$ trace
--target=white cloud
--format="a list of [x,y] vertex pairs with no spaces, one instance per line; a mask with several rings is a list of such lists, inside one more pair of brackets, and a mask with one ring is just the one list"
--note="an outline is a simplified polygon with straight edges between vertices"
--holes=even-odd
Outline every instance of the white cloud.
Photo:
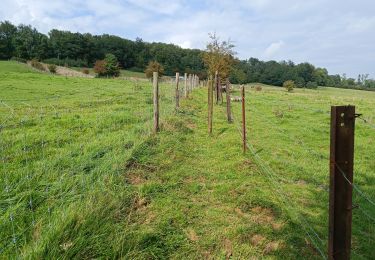
[[271,58],[276,54],[277,54],[284,44],[285,43],[281,40],[279,40],[279,41],[271,43],[266,49],[264,52],[265,57],[270,58]]
[[9,20],[16,24],[21,23],[30,24],[45,33],[54,28],[98,34],[109,33],[132,39],[138,36],[148,41],[162,41],[188,47],[204,49],[208,38],[207,33],[216,31],[221,38],[234,40],[239,57],[244,58],[255,57],[265,59],[289,59],[299,62],[307,61],[322,67],[327,67],[331,73],[346,73],[354,76],[359,73],[369,73],[374,76],[375,47],[371,43],[375,42],[375,2],[371,0],[347,1],[333,0],[329,1],[323,0],[306,1],[294,0],[279,1],[275,0],[238,0],[234,3],[227,0],[208,0],[198,1],[176,0],[79,0],[1,0],[0,20]]

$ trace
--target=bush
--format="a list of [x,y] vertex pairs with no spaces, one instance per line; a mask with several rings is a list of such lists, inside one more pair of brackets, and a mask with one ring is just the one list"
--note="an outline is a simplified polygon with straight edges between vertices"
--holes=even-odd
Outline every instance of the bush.
[[255,88],[256,91],[262,91],[262,86],[258,85],[256,85]]
[[17,57],[13,57],[9,60],[23,63],[27,63],[27,60],[22,58]]
[[101,77],[106,76],[116,77],[119,76],[120,72],[119,64],[116,57],[112,54],[107,54],[104,60],[98,60],[95,62],[94,69],[95,73],[97,73],[97,76]]
[[106,74],[106,62],[103,60],[97,60],[95,63],[94,67],[94,71],[99,77],[107,75]]
[[106,63],[105,68],[106,66],[106,72],[107,76],[111,76],[118,77],[120,74],[120,69],[118,61],[115,55],[111,54],[107,54],[104,60]]
[[49,64],[48,66],[48,70],[52,73],[56,73],[57,66],[53,64]]
[[301,77],[297,77],[297,80],[296,78],[295,83],[296,87],[300,88],[304,88],[305,86],[305,80]]
[[289,92],[294,91],[292,90],[296,87],[294,81],[290,80],[288,80],[283,83],[283,87]]
[[306,83],[306,88],[312,89],[316,89],[318,86],[317,82],[312,82],[310,81]]
[[36,69],[40,70],[45,71],[45,69],[43,65],[39,62],[37,60],[33,59],[30,63],[32,67],[34,67]]
[[88,75],[90,73],[89,69],[85,68],[83,70],[82,68],[82,73]]
[[150,79],[153,77],[153,72],[158,72],[159,74],[157,75],[161,78],[164,73],[164,69],[162,65],[156,61],[150,61],[145,71],[146,77]]

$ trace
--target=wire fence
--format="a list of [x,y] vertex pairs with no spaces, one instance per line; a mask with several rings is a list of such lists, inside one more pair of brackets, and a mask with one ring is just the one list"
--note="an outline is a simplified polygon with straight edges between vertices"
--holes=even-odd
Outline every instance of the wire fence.
[[[278,115],[276,114],[272,117],[267,116],[267,111],[258,108],[271,105],[277,107],[288,105],[287,110],[291,110],[295,107],[299,107],[306,117],[308,113],[317,113],[326,116],[323,121],[328,123],[330,112],[319,109],[313,109],[305,105],[292,105],[287,102],[274,102],[262,99],[261,93],[258,98],[251,96],[251,102],[247,102],[250,108],[246,108],[250,113],[249,117],[251,122],[247,123],[251,129],[250,136],[255,131],[265,131],[270,134],[277,135],[283,140],[287,140],[292,144],[297,145],[298,150],[303,150],[297,154],[293,151],[289,151],[288,162],[306,160],[322,165],[318,169],[319,174],[315,176],[314,182],[317,187],[321,187],[326,191],[323,202],[316,202],[328,204],[328,190],[329,176],[328,172],[329,150],[327,145],[325,153],[317,151],[304,141],[302,136],[298,136],[288,129],[284,128],[281,120],[277,120]],[[328,225],[324,226],[325,233],[321,233],[322,227],[322,223],[312,221],[304,214],[300,204],[298,204],[297,197],[290,192],[286,192],[287,188],[286,184],[295,182],[294,177],[280,172],[280,166],[277,171],[277,175],[272,166],[278,160],[269,156],[271,159],[265,159],[260,155],[274,152],[275,148],[271,151],[264,147],[256,149],[251,143],[246,140],[246,144],[255,162],[268,179],[273,191],[277,194],[280,202],[289,217],[300,225],[318,253],[323,258],[328,258],[326,251],[327,245]],[[362,250],[369,251],[369,245],[375,242],[375,231],[373,226],[375,219],[375,207],[374,199],[357,185],[349,181],[344,172],[339,168],[344,177],[353,188],[358,197],[354,197],[353,208],[359,211],[353,211],[354,219],[356,221],[353,225],[354,245],[352,249],[353,256],[360,259],[370,257],[365,255]],[[299,124],[299,132],[303,133],[310,137],[316,133],[322,134],[325,131],[320,131],[324,125],[325,129],[329,129],[329,124],[320,125],[319,121],[316,125],[320,130],[311,129]],[[232,113],[232,117],[241,137],[242,136],[241,125],[242,123],[235,114],[240,112],[239,106],[233,105]],[[300,172],[303,176],[310,175],[315,175],[315,172]],[[365,225],[362,223],[365,219],[369,220],[372,224]],[[255,123],[261,126],[255,129],[252,125]],[[321,177],[324,173],[326,176],[323,183]],[[365,120],[361,120],[366,124],[369,123]],[[365,241],[365,246],[360,245]],[[315,227],[319,227],[319,232]],[[260,142],[256,142],[258,146]]]
[[[45,227],[52,228],[55,221],[66,218],[66,208],[79,204],[83,207],[87,207],[87,200],[95,200],[97,191],[104,195],[114,189],[105,183],[110,179],[122,174],[124,162],[134,156],[133,151],[151,136],[153,123],[153,99],[151,82],[134,80],[128,85],[117,84],[106,88],[95,86],[84,91],[72,91],[68,94],[59,93],[51,96],[0,100],[0,154],[1,158],[0,179],[0,227],[3,237],[0,241],[0,254],[20,257],[24,246],[38,237]],[[288,192],[286,185],[295,183],[299,177],[279,173],[272,167],[273,162],[261,155],[269,152],[265,148],[257,149],[248,141],[246,145],[256,163],[267,178],[280,203],[292,221],[300,225],[318,254],[323,258],[327,258],[326,250],[327,244],[325,229],[312,216],[305,213],[292,193]],[[261,100],[252,103],[249,110],[263,128],[268,129],[299,148],[302,152],[289,151],[290,159],[296,164],[305,159],[318,165],[319,175],[301,169],[319,191],[325,191],[323,203],[328,203],[328,178],[320,178],[327,167],[328,153],[315,148],[300,136],[283,128],[279,121],[260,108]],[[349,181],[343,170],[339,170],[358,195],[354,201],[359,205],[357,211],[369,221],[364,230],[357,228],[353,231],[360,235],[360,240],[374,241],[375,204],[374,199],[359,186]],[[176,114],[176,78],[162,79],[159,86],[161,124],[167,124],[167,118]],[[297,107],[306,113],[321,114],[329,121],[329,112],[318,108],[312,109],[305,105],[292,104],[288,101],[274,102],[275,106]],[[180,98],[188,96],[192,89],[192,80],[181,77],[178,92]],[[239,110],[234,107],[232,117],[241,135],[240,122],[236,114]],[[315,130],[300,125],[300,133],[310,133]],[[351,251],[359,258],[364,258],[360,249]],[[375,129],[366,119],[361,118],[363,124]],[[363,221],[362,217],[355,215],[354,221]],[[317,127],[329,127],[323,123]]]
[[[284,209],[286,209],[288,215],[295,221],[300,224],[306,234],[310,239],[314,247],[324,259],[326,257],[324,253],[324,247],[325,243],[318,234],[311,226],[307,219],[301,214],[296,214],[295,209],[297,205],[291,198],[288,194],[279,187],[282,182],[279,177],[275,174],[271,167],[261,158],[259,154],[251,144],[247,141],[246,145],[248,149],[251,153],[257,164],[268,179],[273,187],[274,191],[276,191],[281,204],[282,204]],[[233,121],[237,126],[240,136],[242,134],[240,127],[240,121],[232,114]]]

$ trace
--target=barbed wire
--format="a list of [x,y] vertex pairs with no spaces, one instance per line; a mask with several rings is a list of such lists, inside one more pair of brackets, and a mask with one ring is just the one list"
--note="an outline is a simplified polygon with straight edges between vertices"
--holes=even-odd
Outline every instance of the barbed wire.
[[[326,157],[324,157],[321,153],[317,152],[309,147],[306,143],[303,142],[302,138],[296,136],[291,134],[284,129],[280,128],[276,128],[274,123],[270,121],[267,117],[266,118],[265,116],[261,118],[266,120],[263,121],[265,121],[274,129],[278,130],[278,133],[283,133],[283,137],[285,137],[293,142],[296,142],[311,153],[318,157],[321,161],[322,160],[324,159],[329,160],[328,156]],[[327,192],[329,192],[329,189],[327,185],[321,183],[317,185],[319,187],[317,188],[322,188]],[[256,110],[255,112],[260,112],[253,106],[250,108]],[[303,154],[296,158],[299,159],[303,157]],[[308,130],[306,128],[302,128],[306,131]]]
[[[279,190],[276,179],[275,175],[272,170],[269,166],[265,164],[263,160],[255,150],[251,144],[249,144],[246,140],[246,145],[252,154],[254,159],[256,159],[257,163],[266,174],[277,192],[278,192],[279,196],[278,198],[282,198],[284,199],[280,201],[282,202],[289,213],[290,217],[291,216],[293,215],[288,207],[288,203],[285,201],[291,201],[289,197],[289,200],[286,195]],[[309,225],[307,220],[301,215],[297,213],[297,218],[299,222],[303,222],[302,227],[311,240],[315,248],[321,255],[323,259],[327,259],[326,255],[323,252],[320,247],[320,245],[321,246],[325,245],[323,241],[314,229]],[[320,243],[319,247],[316,243],[316,240],[312,238],[310,233],[306,230],[306,226],[309,229]],[[236,126],[240,134],[241,136],[242,134],[241,130],[237,124],[236,125]],[[238,121],[237,120],[233,113],[232,112],[232,117],[234,121]]]
[[361,116],[358,116],[360,117],[356,117],[365,123],[365,125],[375,130],[375,125],[370,123],[369,121]]
[[[360,195],[373,205],[375,205],[375,204],[370,198],[367,194],[362,191],[361,190],[357,185],[355,185],[348,180],[342,170],[340,168],[340,171],[343,175],[345,179],[349,182]],[[373,217],[368,213],[366,211],[359,207],[360,211],[366,216],[373,221],[375,220],[375,218]],[[304,147],[308,149],[308,150],[317,155],[320,155],[311,149],[300,139],[299,138],[299,142],[304,145]],[[262,119],[265,119],[273,128],[273,123],[269,121],[267,117],[262,117]],[[289,133],[286,135],[284,135],[290,138],[288,139],[291,139]],[[284,129],[279,129],[284,133],[286,133]],[[251,107],[255,110],[257,109],[253,106]]]
[[368,213],[368,212],[364,210],[363,210],[359,205],[356,209],[360,210],[363,214],[371,220],[375,222],[375,218]]
[[375,202],[364,192],[356,185],[348,179],[345,173],[339,166],[336,162],[335,164],[339,171],[347,182],[355,189],[358,193],[359,194],[367,201],[374,206],[375,206]]
[[[328,157],[324,157],[321,153],[317,152],[309,147],[301,138],[294,135],[289,132],[286,132],[286,130],[282,128],[278,128],[284,135],[286,137],[292,141],[296,142],[300,144],[304,145],[304,147],[312,153],[316,155],[318,158],[323,159],[329,159]],[[265,116],[263,116],[262,119],[265,119],[273,128],[275,124],[269,120],[269,118]],[[259,110],[254,107],[256,106],[251,106],[250,110],[251,109],[252,109],[256,110],[254,111],[259,113]],[[303,130],[307,131],[308,129],[302,127]]]

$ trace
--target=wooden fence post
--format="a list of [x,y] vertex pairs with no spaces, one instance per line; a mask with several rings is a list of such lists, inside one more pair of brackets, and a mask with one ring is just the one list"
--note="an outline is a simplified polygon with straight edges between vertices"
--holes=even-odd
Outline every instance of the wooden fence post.
[[195,76],[193,73],[192,78],[192,91],[195,87]]
[[213,108],[213,82],[211,77],[208,81],[208,130],[209,134],[212,134],[212,126]]
[[190,94],[191,90],[191,74],[188,74],[188,96]]
[[231,107],[230,89],[230,84],[228,79],[226,82],[226,99],[227,115],[227,119],[230,124],[232,122]]
[[243,151],[245,154],[246,150],[246,125],[245,108],[245,88],[243,84],[242,87],[242,91],[241,89],[242,99],[242,129],[243,147]]
[[177,72],[176,75],[176,110],[178,110],[179,106],[179,93],[180,95],[179,90],[179,72]]
[[158,76],[158,72],[153,72],[153,95],[154,113],[154,130],[153,128],[154,133],[157,133],[159,130],[159,95]]
[[351,249],[352,212],[352,195],[354,148],[355,109],[355,106],[331,106],[331,126],[330,149],[330,181],[329,204],[329,225],[328,256],[329,259],[350,259]]
[[184,73],[184,95],[186,99],[188,97],[187,86],[187,73]]
[[190,93],[192,93],[193,89],[193,76],[191,73],[190,82]]
[[218,82],[218,71],[216,71],[215,74],[214,83],[216,94],[216,104],[218,104],[219,98]]
[[221,79],[222,78],[218,77],[218,85],[219,95],[219,99],[221,102],[222,105],[223,103],[223,97],[222,90]]

